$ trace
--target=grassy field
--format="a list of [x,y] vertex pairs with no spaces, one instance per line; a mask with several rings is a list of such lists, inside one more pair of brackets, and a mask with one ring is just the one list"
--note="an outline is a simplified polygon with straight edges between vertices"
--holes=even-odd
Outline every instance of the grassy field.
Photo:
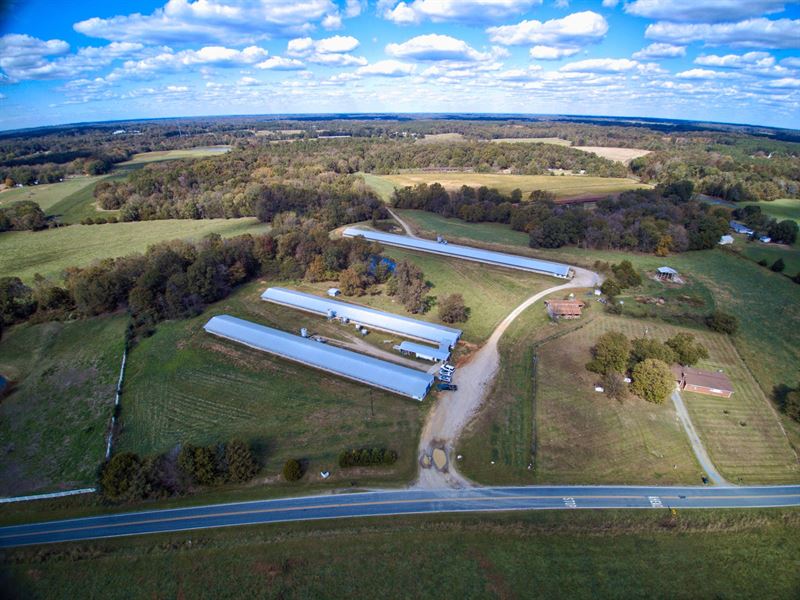
[[96,176],[83,176],[70,178],[58,183],[9,189],[0,193],[0,206],[23,200],[31,200],[37,203],[48,216],[55,217],[63,224],[76,224],[87,218],[107,217],[117,215],[119,211],[105,211],[97,209],[94,198],[94,190],[98,182],[123,179],[132,171],[143,167],[148,163],[179,159],[200,158],[219,155],[230,150],[230,146],[211,146],[196,148],[142,153],[134,155],[131,160],[116,164],[111,174]]
[[491,142],[496,143],[537,143],[550,144],[569,147],[573,143],[570,141],[555,137],[532,137],[530,138],[500,138],[492,139]]
[[0,403],[0,434],[4,457],[0,464],[0,496],[75,487],[93,483],[97,466],[103,457],[107,425],[111,415],[127,320],[125,316],[111,316],[70,323],[50,323],[18,326],[5,332],[0,347],[0,373],[16,383],[15,390]]
[[259,223],[254,217],[241,219],[169,220],[120,223],[100,225],[75,225],[37,232],[7,232],[0,235],[0,273],[30,281],[35,273],[58,278],[64,268],[72,266],[86,266],[99,259],[121,256],[136,252],[142,252],[150,245],[156,242],[178,238],[189,239],[199,239],[210,233],[217,233],[226,237],[247,233],[267,232],[269,226]]
[[[545,288],[557,284],[557,280],[549,277],[508,269],[494,268],[468,261],[444,258],[433,255],[413,252],[386,246],[383,254],[397,261],[406,259],[416,264],[423,270],[426,280],[433,285],[428,296],[439,297],[453,293],[461,293],[471,314],[467,322],[454,325],[464,331],[463,340],[473,343],[482,343],[508,313],[526,298]],[[374,296],[369,295],[353,298],[355,302],[391,312],[397,312],[424,320],[439,322],[437,308],[434,304],[426,314],[410,315],[391,297],[382,294]],[[329,282],[312,286],[304,284],[308,288],[322,292],[330,286]]]
[[800,225],[800,199],[783,198],[785,199],[777,199],[773,201],[757,202],[749,202],[737,203],[737,206],[758,205],[764,213],[778,220],[791,219],[797,221]]
[[51,214],[51,208],[66,198],[102,180],[106,176],[82,176],[68,179],[63,182],[50,184],[44,184],[36,186],[28,186],[21,188],[13,188],[0,193],[0,207],[17,201],[28,200],[36,202],[46,214]]
[[[740,321],[740,331],[732,340],[764,391],[768,393],[779,383],[794,385],[798,377],[797,366],[800,362],[800,330],[786,325],[800,321],[800,305],[797,301],[800,288],[788,279],[731,252],[720,249],[683,253],[663,258],[630,252],[590,250],[568,247],[555,250],[529,249],[524,237],[514,236],[505,243],[501,241],[506,235],[514,235],[508,227],[505,234],[493,224],[470,224],[425,213],[424,218],[414,211],[400,211],[424,234],[444,233],[450,240],[487,246],[536,257],[561,261],[591,268],[596,260],[616,262],[629,258],[640,271],[651,271],[662,265],[672,266],[681,272],[689,283],[691,294],[706,298],[713,306],[736,314]],[[624,312],[637,313],[641,308],[628,306]]]
[[[587,316],[581,321],[550,323],[540,303],[526,311],[501,340],[501,369],[485,408],[463,436],[458,449],[465,456],[460,467],[466,475],[482,483],[503,484],[565,483],[651,483],[656,484],[699,483],[701,472],[671,404],[655,405],[632,399],[622,403],[595,392],[596,376],[586,371],[584,365],[590,358],[589,349],[598,335],[609,326],[608,318],[599,313],[600,305],[590,306]],[[538,360],[535,385],[533,367],[534,353]]]
[[[261,301],[259,297],[267,282],[253,282],[195,319],[160,324],[156,334],[140,343],[129,356],[119,449],[144,453],[163,452],[184,441],[203,444],[236,437],[255,444],[267,476],[276,475],[288,457],[308,459],[308,481],[319,481],[318,471],[329,469],[334,473],[329,482],[334,485],[373,474],[403,481],[411,478],[416,464],[416,446],[421,420],[428,406],[316,371],[206,334],[201,328],[213,314],[230,314],[279,328],[296,330],[303,325],[318,333],[325,320]],[[338,453],[345,448],[382,445],[397,450],[401,458],[394,469],[342,473],[335,464]]]
[[588,153],[592,153],[606,159],[626,164],[632,160],[649,154],[650,150],[632,148],[614,147],[590,146],[573,146],[574,149],[583,151]]
[[[592,390],[598,378],[583,367],[590,358],[589,348],[602,333],[612,330],[621,331],[630,338],[642,336],[646,327],[652,337],[663,340],[684,329],[657,322],[593,314],[600,305],[582,323],[564,322],[554,325],[547,323],[542,306],[532,307],[502,340],[502,370],[482,415],[473,423],[462,441],[463,471],[483,483],[502,484],[525,483],[700,483],[701,472],[670,402],[657,406],[632,398],[620,403]],[[728,400],[693,394],[684,396],[694,423],[716,466],[732,481],[742,484],[800,482],[800,465],[766,398],[744,365],[728,337],[703,331],[691,330],[709,350],[711,358],[698,366],[709,369],[723,369],[735,384],[736,393]],[[538,358],[535,405],[533,401],[532,359],[535,351]],[[527,470],[534,441],[532,414],[535,409],[536,421],[534,470]]]
[[[554,193],[557,199],[603,196],[633,189],[650,187],[631,179],[598,177],[578,175],[518,175],[475,173],[455,173],[451,172],[439,173],[408,173],[374,176],[389,182],[395,186],[411,186],[421,183],[429,184],[437,182],[449,189],[456,189],[464,185],[476,187],[484,186],[508,193],[518,187],[526,197],[532,190],[546,190]],[[378,187],[378,193],[384,194],[384,187]],[[371,177],[367,183],[371,185],[375,182]]]
[[462,142],[467,140],[463,134],[457,133],[442,133],[440,134],[428,134],[421,138],[417,139],[416,143],[420,144],[443,143]]
[[532,598],[667,598],[796,598],[800,584],[796,558],[800,549],[800,512],[789,508],[769,511],[685,511],[670,519],[666,511],[575,511],[390,518],[244,527],[8,550],[0,556],[1,582],[8,598],[240,598]]
[[515,231],[506,225],[497,223],[471,223],[455,218],[446,218],[434,213],[418,210],[398,210],[398,215],[422,235],[432,237],[436,234],[440,234],[448,238],[460,238],[478,241],[487,244],[498,244],[502,245],[528,247],[529,235],[520,231]]
[[768,263],[768,268],[779,258],[783,260],[785,264],[785,268],[784,273],[788,274],[792,276],[800,272],[800,244],[789,247],[789,246],[770,244],[763,244],[759,242],[746,242],[738,239],[733,247],[744,255],[744,256],[757,263],[764,260]]

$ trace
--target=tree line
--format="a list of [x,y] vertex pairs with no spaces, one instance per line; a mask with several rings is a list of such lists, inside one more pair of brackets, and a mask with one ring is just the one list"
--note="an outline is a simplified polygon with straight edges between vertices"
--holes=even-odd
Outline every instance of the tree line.
[[114,455],[100,466],[98,477],[98,490],[103,498],[112,502],[128,502],[169,497],[187,493],[197,486],[213,486],[229,483],[242,483],[251,480],[260,469],[251,446],[239,439],[205,446],[185,444],[178,451],[143,457],[131,452],[123,452]]
[[507,195],[493,189],[464,186],[457,190],[449,191],[439,184],[419,184],[395,190],[391,200],[393,207],[423,210],[447,217],[457,217],[469,222],[495,222],[509,224],[513,230],[528,232],[531,248],[556,248],[569,245],[595,249],[625,249],[664,255],[668,253],[713,248],[728,229],[728,210],[692,200],[693,186],[691,182],[682,181],[648,190],[632,190],[597,202],[591,211],[580,205],[556,205],[548,191],[534,190],[525,201],[518,189]]

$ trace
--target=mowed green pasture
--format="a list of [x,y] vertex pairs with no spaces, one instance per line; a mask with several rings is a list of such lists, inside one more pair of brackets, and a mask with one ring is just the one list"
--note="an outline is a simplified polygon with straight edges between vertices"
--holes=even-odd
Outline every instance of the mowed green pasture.
[[800,224],[800,199],[784,198],[772,201],[756,202],[747,202],[737,203],[737,206],[757,205],[761,208],[762,212],[778,220],[790,219],[794,220]]
[[255,218],[235,219],[181,220],[166,220],[118,223],[98,225],[75,225],[36,232],[7,232],[0,234],[0,273],[6,276],[16,276],[30,282],[36,272],[49,277],[59,278],[65,268],[75,266],[86,266],[97,260],[145,251],[148,246],[157,242],[179,238],[186,239],[199,239],[211,233],[217,233],[225,237],[249,233],[262,233],[268,231],[268,225],[259,223]]
[[447,238],[467,238],[488,244],[498,244],[512,246],[528,246],[529,234],[511,229],[508,225],[496,223],[486,223],[474,224],[455,218],[447,218],[430,212],[418,210],[396,210],[399,216],[423,237],[433,237],[438,234],[442,235]]
[[[266,476],[277,476],[288,457],[308,460],[307,482],[319,482],[321,470],[332,470],[330,482],[338,486],[353,479],[405,481],[412,477],[416,463],[416,445],[422,420],[428,405],[326,374],[207,334],[201,327],[215,314],[229,314],[296,333],[302,325],[316,331],[325,324],[324,319],[262,301],[259,296],[268,283],[262,280],[239,289],[234,295],[210,308],[202,315],[191,320],[161,323],[153,336],[141,342],[129,355],[118,449],[148,454],[167,451],[182,443],[206,444],[238,437],[255,445]],[[355,447],[388,447],[398,451],[400,458],[394,468],[340,471],[336,463],[339,451]]]
[[124,331],[127,323],[126,316],[116,315],[65,323],[24,324],[5,330],[0,345],[0,373],[15,383],[14,391],[0,402],[0,438],[3,448],[3,459],[0,463],[0,496],[17,495],[40,491],[55,491],[94,484],[96,469],[104,457],[106,432],[113,408],[116,384],[122,356]]
[[6,206],[14,202],[26,200],[36,202],[46,214],[51,214],[51,208],[66,198],[102,180],[106,176],[82,176],[67,179],[63,182],[14,188],[0,192],[0,206]]
[[525,138],[495,138],[490,141],[494,143],[536,143],[549,144],[569,147],[573,143],[570,141],[555,137],[529,137]]
[[[569,247],[554,250],[530,249],[523,238],[508,238],[511,243],[505,244],[500,240],[507,234],[496,231],[493,224],[470,224],[426,213],[422,219],[416,211],[400,211],[424,235],[431,236],[438,232],[449,236],[450,241],[476,245],[591,268],[596,260],[617,263],[628,258],[643,274],[664,265],[676,268],[689,282],[687,293],[709,299],[713,307],[735,314],[740,321],[740,331],[731,339],[765,393],[770,394],[774,385],[782,384],[794,385],[798,378],[797,366],[800,362],[800,329],[791,325],[800,321],[800,287],[788,279],[732,252],[721,249],[689,252],[663,257],[632,252],[594,250]],[[796,433],[795,443],[800,444],[800,426],[785,420],[785,425]],[[641,308],[628,305],[624,313],[641,313]],[[451,221],[453,229],[447,229]]]
[[376,176],[398,187],[412,186],[422,183],[430,184],[438,182],[448,189],[457,189],[464,185],[475,187],[485,186],[489,188],[495,188],[504,193],[509,194],[515,189],[520,189],[525,197],[535,190],[545,190],[554,193],[557,199],[603,196],[633,189],[652,187],[631,179],[599,177],[580,175],[516,175],[493,173],[431,172],[419,173],[409,172],[407,173]]
[[408,516],[239,527],[5,550],[0,582],[10,598],[55,598],[100,597],[108,599],[168,598],[420,598],[560,598],[566,595],[577,600],[603,598],[796,598],[798,589],[797,556],[800,551],[800,525],[796,509],[776,509],[753,511],[685,511],[672,518],[665,511],[547,511],[506,514]]
[[[432,299],[455,293],[461,294],[471,313],[467,322],[450,325],[463,330],[463,339],[467,342],[478,344],[486,340],[497,325],[521,302],[541,290],[559,284],[558,279],[517,270],[492,267],[475,262],[446,258],[434,255],[385,246],[383,254],[397,261],[408,260],[422,269],[426,280],[433,285],[428,294]],[[414,315],[408,313],[396,299],[385,294],[367,295],[344,299],[383,310],[400,313],[414,318],[441,323],[435,301],[427,312]],[[314,285],[303,284],[322,293],[332,285],[328,282]]]
[[[700,482],[701,471],[671,404],[657,405],[634,399],[619,402],[593,390],[599,378],[584,368],[590,357],[589,349],[597,337],[611,326],[611,321],[600,312],[601,305],[590,305],[583,320],[550,323],[542,304],[538,303],[526,311],[501,339],[501,368],[484,408],[462,437],[458,448],[464,457],[460,465],[464,474],[484,484],[540,484],[544,483],[605,484],[692,484]],[[533,361],[535,354],[537,359],[534,401]],[[640,322],[627,320],[639,327]]]
[[166,160],[203,158],[220,155],[230,151],[231,146],[218,145],[216,146],[210,146],[162,151],[155,151],[135,154],[129,161],[119,163],[118,167],[123,167]]

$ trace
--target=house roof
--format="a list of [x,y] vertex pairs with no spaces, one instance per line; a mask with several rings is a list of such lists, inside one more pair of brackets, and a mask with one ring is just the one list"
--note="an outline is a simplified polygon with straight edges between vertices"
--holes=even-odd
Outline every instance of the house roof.
[[437,324],[410,318],[358,305],[278,287],[270,287],[262,294],[261,299],[326,316],[332,312],[336,317],[345,318],[372,328],[397,333],[404,336],[432,342],[438,345],[444,343],[449,347],[455,346],[462,333],[461,330]]
[[573,299],[568,300],[548,300],[544,302],[552,311],[558,314],[562,313],[566,313],[570,314],[575,312],[579,312],[585,305],[584,301]]
[[730,392],[734,391],[733,385],[729,379],[725,374],[717,372],[706,371],[689,367],[683,367],[683,376],[686,384],[697,386],[717,389]]
[[669,274],[676,275],[679,273],[674,269],[666,266],[662,266],[662,267],[657,268],[657,272],[661,274]]
[[426,252],[489,264],[530,271],[563,278],[569,277],[570,266],[563,264],[529,258],[517,255],[509,254],[453,244],[444,244],[433,241],[418,239],[407,236],[378,232],[350,227],[344,230],[343,235],[347,237],[353,237],[362,236],[368,240],[418,251]]
[[291,334],[227,315],[220,315],[211,318],[204,327],[206,332],[291,360],[360,382],[418,400],[422,400],[433,382],[433,376],[424,372]]

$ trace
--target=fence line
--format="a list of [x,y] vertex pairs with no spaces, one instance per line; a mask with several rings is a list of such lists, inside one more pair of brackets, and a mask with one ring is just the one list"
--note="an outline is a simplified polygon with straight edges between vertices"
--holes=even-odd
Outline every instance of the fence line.
[[70,490],[62,492],[58,492],[24,496],[0,498],[0,504],[12,503],[17,502],[48,499],[77,495],[82,494],[93,493],[97,490],[94,488],[84,488],[82,489]]
[[112,449],[114,432],[115,431],[120,404],[120,397],[121,395],[127,356],[127,347],[123,352],[120,372],[115,395],[114,410],[112,414],[107,440],[105,455],[105,461],[110,458]]

